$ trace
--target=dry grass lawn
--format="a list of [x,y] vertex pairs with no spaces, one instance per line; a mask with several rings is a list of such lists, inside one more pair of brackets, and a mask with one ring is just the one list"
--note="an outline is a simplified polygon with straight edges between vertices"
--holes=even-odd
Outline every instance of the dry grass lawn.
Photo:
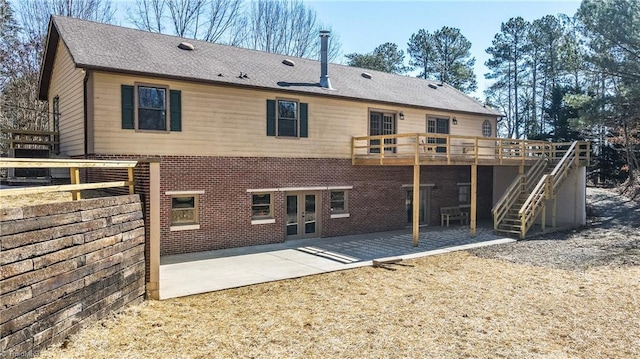
[[48,193],[41,193],[25,195],[19,195],[2,197],[0,200],[0,208],[7,208],[20,207],[41,204],[62,202],[71,201],[71,192],[50,192]]
[[148,302],[93,325],[71,337],[69,342],[41,354],[42,358],[328,358],[429,357],[433,358],[496,357],[523,358],[640,358],[640,266],[617,267],[603,266],[582,270],[568,270],[511,263],[502,260],[481,258],[463,251],[450,254],[407,261],[395,271],[369,267],[158,302]]

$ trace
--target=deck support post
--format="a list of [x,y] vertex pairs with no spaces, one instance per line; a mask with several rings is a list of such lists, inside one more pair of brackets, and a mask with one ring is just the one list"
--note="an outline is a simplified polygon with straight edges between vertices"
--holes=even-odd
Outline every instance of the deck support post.
[[156,300],[160,299],[159,285],[160,249],[160,170],[160,162],[150,162],[149,165],[149,251],[149,281],[146,285],[146,289],[147,299]]
[[552,216],[552,228],[555,229],[556,227],[556,223],[557,205],[557,196],[554,195],[553,199]]
[[413,232],[413,246],[416,247],[419,245],[419,226],[420,194],[420,165],[416,163],[413,167],[413,206],[412,210],[413,214],[412,226]]
[[470,235],[475,238],[476,235],[476,226],[477,204],[477,164],[473,164],[471,167],[471,198],[470,221]]

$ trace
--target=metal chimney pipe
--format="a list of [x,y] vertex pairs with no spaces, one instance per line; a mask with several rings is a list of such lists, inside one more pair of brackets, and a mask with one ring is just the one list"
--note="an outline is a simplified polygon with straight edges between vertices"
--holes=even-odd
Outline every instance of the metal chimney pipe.
[[328,75],[328,39],[330,35],[330,32],[326,30],[320,30],[321,46],[321,67],[320,86],[328,89],[332,89],[329,76]]

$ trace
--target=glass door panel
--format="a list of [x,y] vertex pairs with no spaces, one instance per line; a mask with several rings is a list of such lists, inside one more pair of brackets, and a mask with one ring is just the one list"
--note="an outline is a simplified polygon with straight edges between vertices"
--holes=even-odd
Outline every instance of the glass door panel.
[[[382,114],[380,113],[370,112],[370,118],[369,135],[372,136],[382,135]],[[376,146],[380,145],[380,140],[370,140],[370,146],[369,153],[380,153],[380,148]]]
[[316,233],[316,194],[306,194],[305,197],[305,203],[304,222],[305,226],[304,231],[305,235],[312,234]]
[[287,236],[296,236],[298,233],[298,195],[286,195],[286,232]]

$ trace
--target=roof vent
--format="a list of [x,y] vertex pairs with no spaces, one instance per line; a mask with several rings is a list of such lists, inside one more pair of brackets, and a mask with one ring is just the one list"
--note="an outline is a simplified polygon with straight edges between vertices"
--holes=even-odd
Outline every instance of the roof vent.
[[295,66],[295,62],[289,59],[285,59],[281,62],[284,64],[288,66]]
[[431,83],[427,85],[429,86],[429,87],[433,89],[437,89],[437,86]]
[[367,72],[364,72],[360,75],[363,77],[367,79],[371,79],[372,77],[372,75],[371,74]]
[[188,42],[182,42],[178,45],[178,49],[179,48],[183,50],[193,51],[194,49],[194,45]]
[[437,86],[442,87],[443,85],[442,81],[441,83],[438,83]]

